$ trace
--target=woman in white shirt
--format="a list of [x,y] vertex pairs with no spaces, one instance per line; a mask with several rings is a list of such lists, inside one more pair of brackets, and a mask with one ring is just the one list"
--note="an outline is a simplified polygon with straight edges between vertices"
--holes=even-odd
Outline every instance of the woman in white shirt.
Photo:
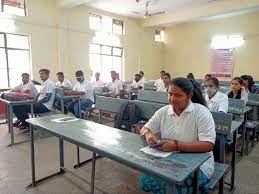
[[245,104],[248,100],[248,94],[242,87],[243,82],[241,78],[240,77],[236,77],[231,80],[231,91],[229,92],[227,92],[228,98],[232,98],[244,100],[245,102]]
[[219,89],[219,83],[218,79],[214,77],[209,77],[204,83],[205,93],[205,99],[207,103],[207,107],[208,107],[210,111],[219,112],[223,112],[227,113],[228,109],[228,96],[218,91]]
[[[192,82],[184,78],[176,78],[170,82],[169,93],[169,101],[170,105],[163,107],[157,111],[143,128],[141,129],[140,134],[144,136],[148,144],[154,144],[159,142],[154,134],[161,133],[161,139],[164,140],[164,144],[159,147],[160,150],[166,152],[176,151],[194,153],[209,152],[212,156],[200,167],[199,178],[200,186],[205,194],[208,190],[208,183],[214,172],[214,160],[212,151],[213,149],[216,136],[214,121],[210,112],[205,105],[206,103],[199,87],[195,82]],[[147,192],[151,192],[156,194],[161,193],[166,193],[166,183],[157,178],[146,175],[142,175],[140,183],[143,190]],[[182,185],[176,185],[177,193],[192,193],[192,177],[190,176]]]
[[169,84],[170,84],[171,77],[169,73],[165,73],[162,77],[163,85],[159,86],[157,90],[155,91],[160,92],[168,92],[169,88]]

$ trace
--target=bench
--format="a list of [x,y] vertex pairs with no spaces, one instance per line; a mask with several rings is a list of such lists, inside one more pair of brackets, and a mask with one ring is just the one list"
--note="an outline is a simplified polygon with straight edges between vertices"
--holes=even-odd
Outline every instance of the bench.
[[223,194],[224,192],[224,178],[227,172],[228,172],[229,166],[228,164],[221,163],[215,162],[214,169],[214,173],[209,183],[209,189],[212,190],[213,190],[218,182],[219,182],[219,187],[218,192],[219,194]]
[[159,92],[148,90],[140,90],[138,94],[138,98],[136,99],[143,101],[155,102],[156,103],[169,104],[168,101],[168,93],[166,92]]
[[[258,143],[258,139],[257,130],[259,127],[259,122],[257,121],[247,121],[246,126],[247,131],[246,132],[246,146],[248,150],[248,152],[252,152],[250,151],[254,148],[255,144],[255,139],[256,139]],[[249,145],[251,139],[251,149],[249,149]]]

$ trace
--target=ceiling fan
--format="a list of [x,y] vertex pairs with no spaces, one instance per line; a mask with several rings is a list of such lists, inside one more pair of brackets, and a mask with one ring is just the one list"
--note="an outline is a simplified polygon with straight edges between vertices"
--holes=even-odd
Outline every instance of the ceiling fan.
[[[146,1],[145,6],[145,13],[143,17],[146,18],[150,17],[151,16],[162,14],[166,13],[165,12],[165,11],[158,12],[154,13],[149,13],[148,10],[149,3],[152,1]],[[136,14],[141,14],[139,12],[133,11],[132,12]],[[137,4],[138,3],[142,0],[136,0]]]

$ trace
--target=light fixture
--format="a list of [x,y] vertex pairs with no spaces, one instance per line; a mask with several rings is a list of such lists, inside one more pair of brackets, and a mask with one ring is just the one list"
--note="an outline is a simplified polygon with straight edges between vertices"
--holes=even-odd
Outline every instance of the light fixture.
[[223,35],[219,36],[214,36],[212,39],[211,44],[211,48],[216,49],[226,49],[235,48],[239,47],[243,45],[244,41],[245,40],[243,36],[237,35],[231,35],[229,36]]

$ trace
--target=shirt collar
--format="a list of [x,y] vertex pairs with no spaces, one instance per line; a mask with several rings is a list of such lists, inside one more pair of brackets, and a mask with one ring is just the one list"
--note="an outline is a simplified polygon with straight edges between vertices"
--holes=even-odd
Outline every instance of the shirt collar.
[[[184,110],[183,112],[187,112],[185,113],[192,112],[193,111],[194,105],[190,100],[187,106]],[[176,114],[172,106],[173,105],[170,105],[168,110],[168,114],[169,116],[173,115],[177,115]]]
[[205,99],[207,101],[217,102],[217,101],[219,97],[219,91],[217,91],[217,92],[210,100],[208,94],[206,94]]

